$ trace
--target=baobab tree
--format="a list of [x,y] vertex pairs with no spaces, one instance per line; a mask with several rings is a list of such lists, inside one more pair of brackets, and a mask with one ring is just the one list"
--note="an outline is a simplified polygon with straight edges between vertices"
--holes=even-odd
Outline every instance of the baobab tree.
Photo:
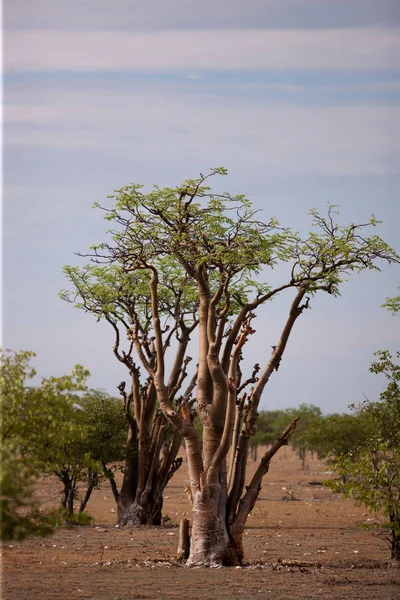
[[[398,262],[398,256],[381,238],[363,233],[378,223],[373,217],[365,224],[336,225],[334,207],[330,205],[326,217],[312,210],[313,231],[304,239],[274,221],[262,222],[246,196],[212,193],[207,180],[216,175],[226,175],[226,169],[218,168],[193,180],[187,180],[174,189],[155,187],[146,194],[140,185],[133,184],[116,191],[114,208],[105,208],[105,218],[113,223],[110,241],[94,246],[89,256],[98,266],[87,267],[94,277],[96,268],[108,273],[116,268],[127,283],[126,295],[136,308],[124,326],[135,359],[129,365],[132,376],[132,393],[135,418],[144,413],[136,374],[140,366],[147,376],[147,383],[165,418],[185,440],[190,482],[188,492],[192,505],[192,526],[189,565],[240,564],[243,559],[242,537],[246,521],[259,495],[263,478],[275,453],[287,442],[296,425],[296,417],[284,430],[262,458],[254,475],[246,487],[246,467],[249,439],[255,431],[261,396],[272,374],[278,370],[294,325],[308,307],[312,298],[322,292],[337,295],[344,275],[376,268],[376,261]],[[263,356],[247,378],[243,377],[241,366],[249,337],[256,333],[254,322],[259,308],[283,293],[292,294],[291,304],[280,334],[268,356]],[[186,353],[190,335],[195,328],[197,337],[196,368],[188,390],[182,394],[175,389],[186,373]],[[287,275],[278,286],[272,287],[260,280],[278,264]],[[179,297],[179,306],[174,312],[172,299],[165,301],[171,283],[175,286],[172,296]],[[202,426],[202,445],[193,420],[197,414]],[[168,347],[176,357],[170,368],[167,356]]]

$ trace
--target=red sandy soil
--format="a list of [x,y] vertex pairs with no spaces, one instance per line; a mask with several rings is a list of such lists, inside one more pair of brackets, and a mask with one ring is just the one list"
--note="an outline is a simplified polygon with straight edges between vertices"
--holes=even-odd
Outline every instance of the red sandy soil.
[[[2,600],[71,600],[88,598],[100,600],[167,599],[214,600],[218,598],[284,600],[341,599],[362,600],[366,599],[393,600],[400,599],[400,567],[388,559],[389,548],[386,542],[358,529],[357,522],[369,518],[364,509],[317,483],[329,478],[324,463],[309,457],[305,472],[301,467],[301,462],[289,448],[283,448],[275,458],[264,482],[258,503],[249,518],[244,540],[246,566],[239,568],[189,568],[179,565],[175,559],[178,540],[178,525],[182,517],[190,515],[190,507],[183,488],[183,481],[188,478],[185,462],[170,483],[165,494],[164,513],[171,519],[166,526],[123,530],[116,526],[116,507],[109,488],[105,482],[94,494],[87,508],[96,523],[88,527],[61,528],[49,538],[32,538],[23,542],[8,543],[3,545]],[[55,506],[59,500],[60,486],[57,481],[50,479],[38,484],[38,494],[45,507]],[[294,500],[284,502],[285,488],[293,494]],[[254,470],[255,462],[249,463],[249,475]]]

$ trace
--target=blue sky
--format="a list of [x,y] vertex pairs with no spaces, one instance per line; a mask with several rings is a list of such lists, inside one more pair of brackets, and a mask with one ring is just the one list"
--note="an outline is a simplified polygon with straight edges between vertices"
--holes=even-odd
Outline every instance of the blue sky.
[[[57,291],[65,285],[61,266],[80,263],[75,253],[102,239],[106,228],[100,213],[90,208],[95,201],[105,204],[111,191],[133,181],[144,184],[173,185],[219,164],[229,168],[229,178],[218,184],[234,193],[246,193],[258,208],[297,230],[308,231],[308,210],[332,202],[340,206],[342,221],[364,221],[372,212],[383,221],[378,233],[399,251],[400,117],[400,4],[395,0],[205,0],[138,1],[132,0],[4,0],[4,53],[3,347],[37,351],[36,367],[41,375],[62,375],[79,362],[92,372],[91,385],[113,391],[126,374],[112,356],[112,332],[103,324],[61,302]],[[376,397],[384,383],[367,371],[375,349],[398,350],[400,321],[379,307],[387,296],[396,295],[400,268],[382,266],[384,270],[353,277],[342,289],[342,298],[317,297],[297,324],[281,368],[264,393],[263,409],[311,402],[330,412],[345,410],[350,403]],[[262,334],[249,348],[248,364],[266,359],[280,329],[290,296],[268,305],[257,320]],[[273,280],[286,277],[284,271],[277,271]]]

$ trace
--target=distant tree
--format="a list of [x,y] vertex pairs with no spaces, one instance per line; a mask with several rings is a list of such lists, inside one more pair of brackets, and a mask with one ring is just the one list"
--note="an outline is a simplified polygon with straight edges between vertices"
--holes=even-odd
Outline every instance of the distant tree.
[[306,468],[306,452],[308,447],[307,442],[307,432],[311,423],[322,416],[322,412],[320,408],[311,404],[302,403],[296,408],[289,408],[285,410],[280,418],[276,423],[276,427],[282,427],[283,423],[293,419],[296,415],[300,418],[296,429],[290,439],[290,444],[294,450],[296,450],[301,461],[303,470]]
[[259,445],[267,445],[274,441],[281,430],[282,420],[285,420],[285,410],[264,410],[259,413],[256,424],[256,431],[251,437],[251,443]]
[[[360,504],[365,506],[378,515],[381,527],[387,532],[391,548],[391,557],[396,560],[400,560],[400,364],[394,362],[391,354],[387,351],[380,351],[375,354],[379,360],[372,362],[370,372],[383,374],[388,379],[388,385],[380,396],[380,402],[365,401],[359,413],[370,425],[367,438],[354,448],[338,456],[334,463],[334,468],[341,479],[329,483],[333,489],[344,491],[345,495],[353,498]],[[396,353],[397,361],[400,357],[400,353]]]
[[250,438],[250,448],[253,460],[257,460],[257,447],[271,444],[279,434],[282,429],[282,426],[285,421],[285,411],[281,410],[277,410],[271,411],[265,410],[260,412],[256,424],[255,433]]
[[365,411],[356,410],[354,414],[335,414],[319,417],[312,419],[306,432],[304,438],[307,447],[317,452],[319,457],[327,460],[328,464],[335,464],[336,460],[348,454],[365,445],[373,430],[373,424],[369,414]]
[[[114,224],[108,241],[92,248],[90,259],[102,265],[82,269],[68,268],[67,274],[74,287],[74,293],[66,296],[85,310],[109,321],[115,331],[115,355],[130,371],[132,386],[126,392],[126,406],[132,406],[131,439],[138,439],[137,479],[131,487],[142,504],[156,479],[152,462],[158,463],[158,449],[163,437],[159,432],[170,423],[185,440],[193,508],[193,519],[189,564],[239,564],[243,558],[242,536],[247,518],[259,495],[262,480],[274,455],[288,440],[296,427],[297,417],[289,423],[264,455],[249,485],[245,486],[247,455],[251,436],[255,430],[261,396],[272,374],[283,369],[282,358],[295,323],[309,307],[311,298],[323,291],[338,296],[340,284],[350,273],[377,268],[376,261],[398,262],[399,257],[380,237],[365,232],[378,223],[373,216],[368,223],[339,226],[335,221],[335,210],[331,206],[326,217],[312,210],[312,232],[304,238],[282,227],[274,220],[264,224],[243,195],[233,197],[226,193],[212,193],[207,183],[209,176],[226,174],[226,169],[214,169],[209,175],[186,181],[174,189],[154,187],[148,194],[134,183],[115,193],[115,207],[104,209],[106,218]],[[270,355],[264,357],[262,342],[259,348],[263,366],[255,377],[242,377],[240,366],[248,339],[254,332],[254,320],[259,307],[284,292],[294,293],[287,316]],[[186,374],[186,354],[191,333],[195,330],[198,338],[197,369],[186,393],[180,392],[182,379]],[[279,264],[287,273],[281,284],[274,287],[260,282],[258,278]],[[192,390],[195,394],[195,407],[202,424],[202,447],[193,420]],[[159,422],[153,420],[156,435],[149,432],[157,400],[162,411]],[[139,463],[149,456],[150,448],[150,472]],[[127,350],[121,351],[122,333],[127,340]],[[228,469],[227,458],[230,448],[233,459]],[[139,364],[147,377],[140,380]],[[167,359],[169,347],[175,358]]]
[[[114,496],[116,489],[114,477],[116,463],[124,458],[126,443],[126,422],[124,416],[122,401],[111,397],[102,390],[87,390],[86,385],[87,371],[78,365],[73,371],[72,375],[59,378],[43,379],[40,387],[27,389],[27,403],[37,406],[40,411],[39,424],[45,432],[28,440],[28,451],[42,474],[53,474],[63,483],[63,490],[61,504],[64,509],[64,517],[71,522],[75,521],[83,524],[91,519],[83,514],[93,491],[105,477],[109,479]],[[56,436],[52,430],[54,424],[56,431]],[[79,500],[76,511],[75,500]]]

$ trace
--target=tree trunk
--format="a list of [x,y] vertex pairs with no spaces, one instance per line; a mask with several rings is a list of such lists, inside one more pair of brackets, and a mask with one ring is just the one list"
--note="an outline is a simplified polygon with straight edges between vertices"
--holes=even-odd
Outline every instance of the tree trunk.
[[67,515],[72,516],[74,512],[74,502],[76,494],[76,481],[74,477],[69,475],[68,471],[63,471],[61,472],[55,472],[56,476],[62,481],[64,486],[63,493],[63,497],[61,501],[61,505],[65,510]]
[[99,481],[99,473],[90,469],[88,471],[88,484],[86,492],[84,497],[80,504],[79,513],[84,511],[93,491],[94,488],[98,485]]
[[229,563],[229,544],[230,540],[226,525],[225,519],[221,517],[219,509],[219,501],[221,490],[220,486],[212,486],[209,494],[204,491],[197,491],[193,496],[193,519],[189,558],[187,563],[189,566],[200,565],[204,566],[223,565]]
[[177,554],[177,559],[180,561],[189,558],[190,546],[189,519],[181,519],[180,525],[179,542]]
[[163,492],[170,479],[182,463],[182,458],[175,458],[181,446],[182,435],[177,431],[173,432],[172,439],[168,442],[166,437],[169,424],[162,411],[158,410],[154,415],[151,431],[143,424],[143,412],[142,414],[141,429],[131,417],[128,418],[129,425],[127,445],[122,486],[119,492],[117,488],[112,470],[103,463],[103,472],[109,480],[114,498],[117,502],[118,514],[118,526],[123,527],[133,527],[141,525],[160,525],[162,520]]
[[389,512],[389,518],[391,526],[391,557],[393,560],[400,561],[400,541],[399,520],[399,516],[396,510],[391,509]]
[[141,525],[160,525],[162,518],[162,510],[163,500],[162,495],[158,495],[156,499],[149,497],[146,503],[142,504],[134,498],[130,499],[119,497],[117,504],[118,510],[118,525],[121,527],[133,527]]
[[400,535],[393,530],[392,529],[391,542],[391,557],[393,560],[400,561]]
[[305,448],[301,447],[300,446],[298,453],[300,459],[302,463],[302,470],[304,471],[306,467],[306,462],[305,464],[306,458],[306,452]]
[[[242,539],[247,518],[252,510],[260,492],[262,479],[269,469],[270,461],[281,447],[286,445],[295,428],[298,418],[297,416],[278,437],[278,438],[265,453],[244,494],[233,506],[227,494],[226,460],[222,461],[216,477],[217,483],[213,482],[207,484],[204,473],[200,476],[200,486],[195,490],[192,485],[193,511],[193,520],[189,559],[187,565],[192,566],[196,565],[209,566],[217,565],[236,566],[241,564],[244,558]],[[247,447],[244,456],[247,456]]]

